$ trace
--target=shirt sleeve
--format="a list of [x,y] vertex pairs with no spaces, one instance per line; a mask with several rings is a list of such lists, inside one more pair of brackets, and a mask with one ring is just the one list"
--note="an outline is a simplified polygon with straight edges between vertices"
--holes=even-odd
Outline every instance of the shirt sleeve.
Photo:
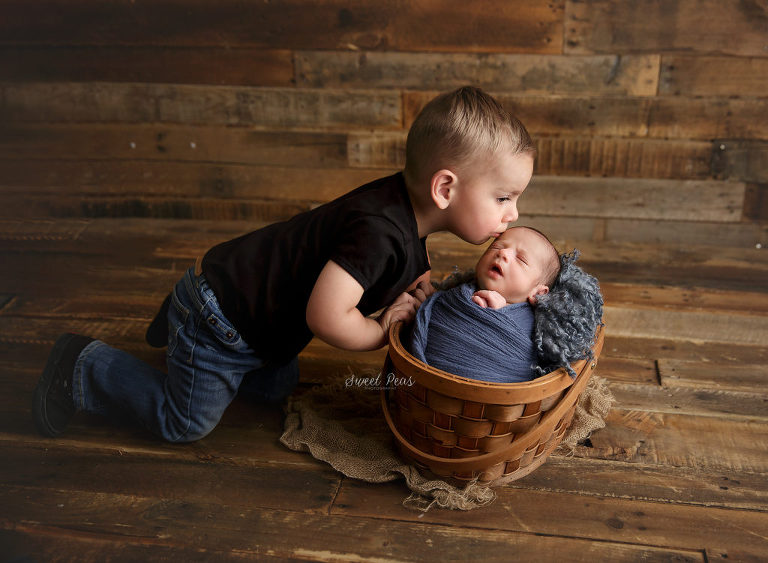
[[381,217],[361,217],[352,222],[344,231],[330,255],[330,259],[347,271],[366,291],[377,284],[393,282],[398,279],[404,260],[404,243],[401,231],[390,221]]

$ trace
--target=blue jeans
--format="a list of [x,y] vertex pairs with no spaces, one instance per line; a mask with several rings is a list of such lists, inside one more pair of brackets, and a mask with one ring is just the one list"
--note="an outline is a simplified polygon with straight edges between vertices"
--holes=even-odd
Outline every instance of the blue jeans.
[[191,268],[175,286],[168,314],[169,332],[167,354],[167,375],[125,352],[114,348],[98,340],[91,343],[82,351],[76,363],[73,378],[73,395],[76,407],[87,412],[105,415],[129,415],[150,431],[168,441],[187,442],[202,438],[214,428],[239,390],[246,391],[257,399],[272,402],[280,401],[290,394],[298,381],[298,362],[295,358],[286,364],[278,365],[260,359],[221,312],[218,302],[204,277],[195,275]]

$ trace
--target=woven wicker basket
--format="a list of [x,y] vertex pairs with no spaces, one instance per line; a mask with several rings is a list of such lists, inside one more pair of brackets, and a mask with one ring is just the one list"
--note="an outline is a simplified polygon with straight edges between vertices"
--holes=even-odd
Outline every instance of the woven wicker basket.
[[[594,359],[575,362],[571,366],[579,376],[574,380],[562,368],[529,382],[504,384],[483,382],[458,376],[430,367],[410,354],[400,341],[402,323],[394,323],[389,330],[389,350],[384,367],[384,373],[398,378],[400,384],[394,386],[394,393],[383,388],[381,397],[384,414],[402,456],[422,469],[449,480],[467,481],[477,479],[480,483],[501,484],[523,477],[541,465],[562,439],[571,420],[578,400],[595,368],[603,343],[604,329],[599,327],[593,348]],[[413,381],[412,385],[402,384],[409,378]]]

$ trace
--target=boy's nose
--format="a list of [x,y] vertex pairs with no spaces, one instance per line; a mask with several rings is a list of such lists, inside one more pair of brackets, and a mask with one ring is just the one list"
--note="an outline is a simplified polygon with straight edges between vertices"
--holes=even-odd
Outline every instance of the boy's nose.
[[516,205],[517,204],[513,204],[510,210],[508,210],[507,214],[504,216],[503,221],[507,223],[516,221],[518,218],[518,211]]

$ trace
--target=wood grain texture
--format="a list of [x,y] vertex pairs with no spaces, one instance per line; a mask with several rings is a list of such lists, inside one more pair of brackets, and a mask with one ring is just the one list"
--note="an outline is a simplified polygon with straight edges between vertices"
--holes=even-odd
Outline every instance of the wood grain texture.
[[[755,222],[759,224],[768,224],[768,183],[765,184],[748,184],[746,189],[745,196],[743,216],[745,220]],[[764,243],[762,246],[766,246]]]
[[338,168],[347,162],[347,136],[339,133],[293,132],[264,131],[225,127],[157,125],[112,125],[100,124],[60,124],[54,125],[32,124],[9,125],[0,129],[0,148],[3,158],[86,160],[107,160],[118,159],[232,163],[251,164],[328,166]]
[[538,154],[535,167],[536,173],[545,174],[607,176],[647,178],[658,178],[703,179],[711,176],[710,167],[711,144],[706,142],[647,140],[589,137],[539,137],[537,141]]
[[764,397],[760,394],[730,390],[705,389],[703,386],[696,389],[680,387],[662,387],[627,383],[612,382],[610,388],[618,404],[624,409],[635,409],[653,413],[684,414],[723,419],[728,421],[741,420],[759,423],[768,423],[768,415],[766,411]]
[[301,128],[347,129],[352,128],[401,128],[400,97],[398,93],[381,91],[349,92],[326,90],[255,88],[221,86],[102,83],[38,83],[11,84],[3,86],[0,119],[12,122],[81,123],[85,122],[160,123],[237,126],[255,126],[277,130]]
[[625,244],[610,242],[592,243],[584,241],[566,241],[560,247],[568,249],[578,246],[582,253],[581,266],[602,281],[611,282],[651,283],[752,292],[763,292],[768,286],[764,281],[766,264],[764,251],[753,247],[744,249],[725,247],[714,248],[704,246],[700,247],[684,244],[680,245],[650,244]]
[[628,336],[670,338],[684,340],[696,340],[704,342],[715,342],[759,345],[768,342],[768,318],[761,316],[731,315],[727,313],[683,313],[667,311],[636,309],[607,306],[604,315],[608,326],[607,333],[619,336]]
[[[101,563],[105,561],[140,561],[150,563],[173,560],[194,563],[203,563],[214,559],[218,561],[242,561],[242,556],[236,553],[221,551],[215,551],[180,545],[176,546],[127,537],[116,539],[112,536],[99,537],[86,533],[79,534],[68,532],[66,536],[56,529],[41,529],[41,526],[17,524],[13,530],[0,530],[0,542],[9,560],[30,561],[76,560],[82,563]],[[263,554],[263,558],[269,557]]]
[[129,161],[63,160],[0,160],[0,172],[3,194],[26,193],[50,197],[69,195],[116,197],[158,197],[236,199],[266,199],[278,202],[305,201],[322,202],[329,201],[359,186],[383,176],[395,173],[396,169],[387,170],[339,167],[335,168],[320,168],[309,166],[246,165],[200,162],[163,162],[148,160]]
[[619,404],[606,417],[606,427],[591,436],[592,447],[579,448],[579,454],[588,457],[632,463],[646,463],[670,466],[691,467],[712,472],[742,471],[752,473],[765,473],[768,462],[764,453],[766,448],[766,422],[743,417],[705,416],[667,412],[649,412],[643,408],[625,409]]
[[722,178],[738,179],[749,182],[760,183],[768,183],[768,141],[745,141],[724,139],[713,143],[712,168],[717,177]]
[[[396,92],[370,91],[349,92],[330,89],[304,89],[300,90],[191,85],[145,84],[132,82],[128,83],[112,82],[22,82],[2,85],[3,105],[0,109],[0,116],[9,121],[119,121],[128,122],[155,121],[176,123],[247,124],[277,127],[363,127],[400,126],[400,97]],[[534,96],[495,94],[502,103],[521,117],[534,134],[552,134],[567,131],[584,131],[596,135],[614,135],[711,139],[715,137],[760,138],[764,133],[760,125],[768,109],[768,101],[763,98],[746,99],[661,97],[657,98],[603,96],[584,97],[584,87],[579,87],[577,96]],[[406,92],[405,97],[405,124],[409,125],[417,113],[436,92]],[[370,88],[376,81],[363,80],[358,87]],[[525,86],[509,86],[516,91],[527,91]],[[488,88],[504,88],[504,85],[489,84]],[[553,81],[562,85],[558,76]],[[581,68],[575,71],[582,78]]]
[[660,465],[644,465],[639,467],[633,464],[625,464],[566,455],[559,455],[557,451],[544,465],[525,478],[514,483],[513,487],[517,488],[570,493],[588,496],[633,499],[692,505],[761,509],[765,504],[768,492],[760,474],[744,473],[719,474],[694,468],[671,467]]
[[762,346],[746,346],[729,344],[703,343],[657,338],[643,338],[614,336],[606,339],[606,343],[611,346],[608,353],[612,356],[640,360],[651,358],[663,358],[694,362],[736,365],[741,364],[758,364],[768,360],[768,350]]
[[55,47],[42,45],[23,47],[0,47],[0,81],[26,82],[45,81],[199,84],[280,87],[292,87],[294,80],[293,56],[291,50],[220,47],[199,48],[195,47],[124,47],[107,45],[98,47],[77,46]]
[[203,458],[193,462],[183,454],[178,461],[168,456],[165,462],[168,472],[163,475],[152,470],[158,461],[156,457],[126,452],[121,455],[106,456],[99,452],[80,452],[66,448],[43,449],[32,447],[10,448],[6,442],[3,449],[10,459],[0,470],[4,484],[22,487],[56,487],[62,490],[77,491],[98,491],[102,493],[150,496],[172,500],[186,499],[229,506],[275,508],[320,513],[327,512],[342,477],[330,468],[313,467],[303,468],[297,467],[290,471],[271,463],[260,463],[258,459],[248,465],[228,460],[220,460],[216,471],[212,472]]
[[235,0],[224,0],[213,11],[205,1],[182,2],[166,0],[149,4],[119,3],[104,4],[93,0],[83,0],[73,4],[59,0],[39,0],[33,13],[26,2],[13,0],[4,2],[0,19],[0,36],[5,45],[115,45],[141,47],[162,45],[179,47],[226,46],[277,49],[372,49],[408,51],[451,51],[560,53],[563,34],[563,0],[532,4],[522,1],[484,0],[480,9],[459,0],[441,1],[429,0],[416,5],[366,0],[351,5],[340,0],[242,3]]
[[658,362],[661,386],[672,388],[711,389],[752,393],[760,396],[764,388],[765,381],[768,376],[768,368],[762,364],[722,363],[703,364],[676,360],[665,359]]
[[601,291],[606,302],[615,305],[623,305],[644,308],[653,308],[682,311],[727,311],[732,314],[768,315],[768,295],[761,292],[736,291],[729,289],[710,289],[699,287],[683,286],[679,287],[658,284],[600,283]]
[[606,0],[571,0],[566,5],[565,53],[609,53],[646,52],[714,54],[762,57],[768,56],[765,39],[768,28],[768,9],[763,2],[744,2],[737,0],[674,0],[667,2],[644,0],[629,3]]
[[459,53],[445,54],[363,53],[343,52],[303,51],[296,54],[296,82],[298,86],[321,88],[388,88],[444,91],[470,84],[498,93],[510,92],[532,94],[578,94],[648,96],[656,94],[660,60],[658,56],[648,55],[622,57],[610,56],[507,55],[491,54],[476,55]]
[[277,202],[273,200],[248,199],[228,200],[201,198],[173,198],[136,196],[122,197],[91,195],[58,196],[55,200],[45,200],[41,198],[31,198],[29,193],[5,196],[6,204],[0,212],[0,216],[15,217],[26,215],[38,217],[44,216],[104,218],[123,218],[128,217],[215,220],[247,220],[263,222],[271,222],[287,220],[299,213],[306,211],[314,207],[313,202]]
[[[712,143],[697,141],[586,137],[541,137],[535,139],[537,150],[534,174],[557,175],[653,178],[702,179],[711,178],[710,163],[712,154]],[[350,133],[348,140],[349,166],[391,168],[404,166],[406,134],[392,132],[370,133]]]
[[[262,553],[288,558],[317,560],[362,559],[379,559],[403,561],[418,561],[430,557],[437,545],[461,557],[470,555],[467,545],[481,549],[487,561],[505,561],[511,548],[522,557],[534,556],[544,547],[558,556],[578,554],[582,562],[605,557],[615,561],[648,560],[665,560],[674,555],[681,560],[702,561],[701,555],[685,551],[556,537],[538,537],[529,533],[456,528],[449,530],[443,526],[418,522],[399,522],[387,519],[304,514],[285,510],[266,510],[248,507],[235,514],[222,505],[209,503],[191,503],[130,495],[113,495],[85,492],[76,494],[61,492],[46,497],[33,488],[14,488],[2,487],[3,502],[15,507],[27,495],[25,514],[32,518],[45,517],[54,527],[83,529],[76,519],[89,515],[103,515],[108,506],[116,522],[111,526],[99,518],[96,522],[89,518],[86,522],[91,533],[144,538],[167,545],[205,546],[213,550],[237,551],[241,556],[258,556]],[[201,534],[194,524],[202,517],[211,520],[213,534]],[[57,504],[63,504],[66,510],[53,511]]]
[[665,95],[702,96],[736,96],[745,97],[752,96],[764,98],[768,92],[768,58],[754,57],[726,57],[679,55],[663,55],[659,84],[659,94]]
[[764,224],[743,222],[731,225],[720,223],[704,222],[688,223],[648,220],[605,221],[604,240],[622,243],[677,245],[681,247],[701,245],[724,248],[759,249],[765,247],[768,236],[768,227]]
[[[481,529],[488,525],[521,531],[546,530],[542,533],[554,533],[558,530],[588,538],[644,544],[665,541],[694,550],[703,545],[712,545],[713,541],[723,542],[723,547],[751,547],[765,552],[766,541],[758,530],[767,517],[763,514],[710,508],[680,506],[616,499],[596,499],[586,496],[507,488],[499,490],[499,499],[487,509],[473,513],[472,521],[468,522],[465,515],[450,511],[432,511],[422,516],[413,512],[406,513],[402,517],[427,522],[437,522],[448,526],[467,525]],[[360,516],[403,512],[390,499],[385,487],[376,488],[362,487],[351,481],[343,484],[334,513]],[[717,532],[713,535],[711,525],[717,525]]]
[[671,182],[662,180],[599,178],[575,178],[559,176],[534,176],[520,203],[526,213],[541,215],[587,216],[609,218],[674,220],[740,222],[744,198],[745,184],[713,181],[688,181]]

